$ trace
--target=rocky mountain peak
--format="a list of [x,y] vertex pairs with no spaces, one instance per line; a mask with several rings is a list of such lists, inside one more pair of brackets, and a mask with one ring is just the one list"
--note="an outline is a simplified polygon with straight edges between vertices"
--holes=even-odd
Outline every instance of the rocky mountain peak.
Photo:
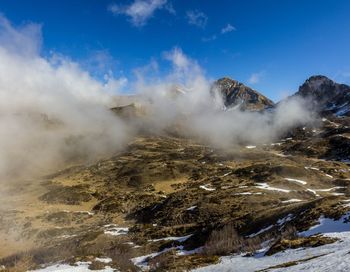
[[255,90],[251,88],[246,86],[242,83],[227,77],[225,77],[218,80],[213,84],[212,93],[218,92],[223,100],[224,106],[228,108],[238,107],[242,110],[262,110],[266,108],[272,107],[275,103]]
[[301,87],[300,85],[299,91],[298,93],[304,97],[308,96],[312,96],[317,99],[320,100],[326,99],[331,96],[335,95],[339,90],[338,84],[333,81],[327,77],[326,76],[318,75],[314,75],[316,76],[312,76],[305,81]]
[[348,85],[342,84],[337,83],[325,76],[319,75],[315,75],[307,79],[299,88],[299,91],[295,94],[304,98],[309,98],[312,105],[318,108],[321,112],[326,113],[334,113],[340,116],[345,115],[349,115],[350,111],[350,88]]

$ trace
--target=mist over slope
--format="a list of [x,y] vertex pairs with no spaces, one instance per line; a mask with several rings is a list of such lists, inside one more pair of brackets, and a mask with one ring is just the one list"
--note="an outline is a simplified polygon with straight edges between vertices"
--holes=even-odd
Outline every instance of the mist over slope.
[[220,147],[245,143],[262,143],[272,141],[291,128],[298,125],[312,122],[316,119],[312,111],[307,110],[305,106],[306,101],[300,97],[295,97],[279,103],[274,110],[259,111],[243,110],[239,107],[226,108],[225,99],[217,84],[212,84],[196,61],[188,57],[179,48],[175,48],[166,54],[168,60],[172,62],[173,67],[172,72],[165,77],[149,81],[146,76],[141,76],[135,84],[135,89],[143,102],[148,101],[144,105],[148,114],[143,123],[150,128],[160,130],[167,129],[175,124],[180,125],[181,129],[176,131],[185,136],[198,137]]
[[147,69],[136,69],[137,81],[129,83],[129,89],[136,93],[146,114],[140,119],[124,122],[108,109],[113,106],[114,96],[122,85],[126,83],[126,78],[116,79],[109,75],[103,82],[95,79],[77,63],[64,56],[57,54],[47,57],[42,56],[40,47],[42,38],[40,25],[31,23],[20,27],[15,27],[2,15],[0,22],[0,147],[2,151],[0,157],[0,177],[43,173],[63,166],[70,162],[93,160],[100,156],[107,156],[120,149],[132,137],[133,132],[141,129],[158,133],[177,128],[177,133],[183,136],[198,137],[220,147],[247,142],[254,143],[271,141],[293,126],[314,120],[311,112],[304,110],[302,99],[296,98],[280,104],[274,112],[254,112],[235,110],[223,111],[224,101],[220,95],[211,93],[212,81],[206,77],[203,70],[196,61],[186,56],[179,47],[163,53],[163,58],[171,64],[171,71],[165,76],[150,76]]
[[118,148],[126,140],[125,125],[108,110],[110,99],[108,91],[119,82],[111,78],[103,84],[95,80],[77,64],[64,57],[56,56],[45,58],[40,55],[41,27],[35,24],[29,24],[16,29],[6,18],[0,16],[0,150],[0,177],[40,172],[61,166],[66,162],[81,157],[90,158],[107,153],[111,150]]

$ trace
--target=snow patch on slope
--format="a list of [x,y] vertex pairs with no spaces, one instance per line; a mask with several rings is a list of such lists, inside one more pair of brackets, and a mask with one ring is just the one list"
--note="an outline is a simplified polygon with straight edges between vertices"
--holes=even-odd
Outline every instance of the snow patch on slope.
[[292,249],[279,252],[271,256],[266,256],[260,253],[250,257],[245,257],[244,254],[222,257],[220,263],[194,270],[195,272],[236,271],[241,271],[250,272],[267,269],[271,267],[284,264],[290,262],[296,262],[292,266],[273,269],[271,271],[295,272],[304,271],[308,272],[321,271],[350,271],[350,260],[349,256],[350,246],[350,224],[348,220],[350,216],[350,211],[338,220],[334,220],[321,216],[317,225],[302,233],[304,236],[321,233],[326,236],[340,239],[337,242],[317,247]]
[[260,189],[273,191],[277,191],[285,193],[288,193],[292,191],[290,190],[279,188],[269,186],[267,183],[255,183],[258,185],[256,186],[255,187]]
[[119,271],[117,270],[112,268],[108,266],[107,265],[104,269],[96,270],[91,270],[88,268],[91,263],[92,262],[78,262],[74,265],[64,264],[57,264],[53,265],[40,269],[28,271],[29,272],[88,272],[92,271],[99,272],[108,272]]
[[285,180],[298,183],[304,185],[305,185],[307,184],[308,183],[302,180],[291,178],[285,178]]

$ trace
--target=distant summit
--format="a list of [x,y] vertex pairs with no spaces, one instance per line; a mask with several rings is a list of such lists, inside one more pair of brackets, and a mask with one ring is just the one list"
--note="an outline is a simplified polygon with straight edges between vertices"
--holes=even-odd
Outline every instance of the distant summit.
[[224,77],[214,82],[211,92],[214,94],[214,92],[218,92],[221,97],[226,108],[239,108],[242,110],[249,110],[258,111],[274,106],[274,102],[258,92],[252,89],[237,81],[227,77]]
[[317,109],[322,113],[327,114],[336,114],[337,116],[341,116],[350,115],[350,88],[348,85],[342,84],[337,83],[325,76],[319,75],[315,75],[306,80],[303,85],[299,86],[299,90],[294,96],[299,96],[310,99],[311,106]]

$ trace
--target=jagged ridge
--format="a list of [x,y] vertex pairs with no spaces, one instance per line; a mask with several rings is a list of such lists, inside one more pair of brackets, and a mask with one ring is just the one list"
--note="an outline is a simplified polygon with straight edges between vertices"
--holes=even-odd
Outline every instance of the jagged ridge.
[[294,96],[299,96],[305,98],[309,98],[312,106],[318,110],[323,114],[335,114],[338,116],[350,116],[350,86],[343,84],[337,83],[325,76],[319,75],[315,75],[317,76],[312,76],[308,79],[300,86],[298,91]]
[[255,90],[252,89],[237,81],[227,77],[225,77],[218,80],[213,84],[212,93],[219,92],[219,94],[223,99],[224,106],[228,108],[237,107],[243,110],[262,110],[274,106],[274,102]]

